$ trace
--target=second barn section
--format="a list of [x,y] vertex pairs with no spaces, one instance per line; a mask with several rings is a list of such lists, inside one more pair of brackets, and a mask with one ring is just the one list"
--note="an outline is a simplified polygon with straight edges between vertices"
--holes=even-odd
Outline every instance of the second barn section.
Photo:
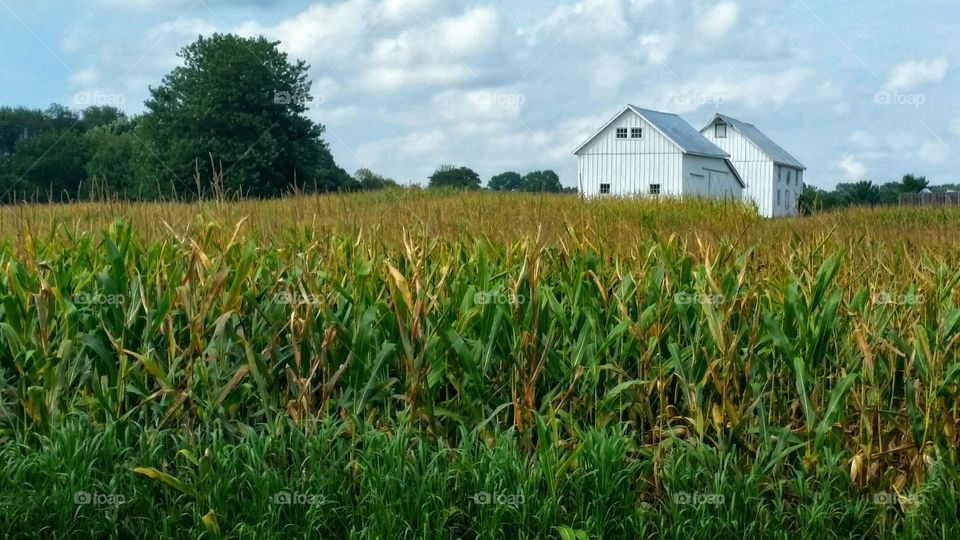
[[798,200],[803,191],[805,166],[753,125],[722,114],[718,114],[700,131],[705,137],[731,155],[731,160],[746,184],[745,199],[756,203],[758,211],[763,217],[788,217],[797,215]]
[[737,200],[742,200],[746,185],[731,161],[728,153],[705,137],[678,115],[650,110],[628,105],[577,149],[579,191],[584,196],[664,196],[681,198],[687,196]]

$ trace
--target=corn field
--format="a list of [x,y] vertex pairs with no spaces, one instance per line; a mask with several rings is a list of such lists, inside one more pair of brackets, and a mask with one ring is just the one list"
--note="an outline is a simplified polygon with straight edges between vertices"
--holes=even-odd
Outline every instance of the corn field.
[[570,196],[389,194],[176,204],[109,203],[0,209],[0,450],[3,454],[0,529],[5,536],[275,538],[602,538],[755,536],[760,537],[943,537],[960,524],[957,507],[960,352],[960,209],[861,209],[792,220],[763,221],[746,208],[706,202],[581,201]]

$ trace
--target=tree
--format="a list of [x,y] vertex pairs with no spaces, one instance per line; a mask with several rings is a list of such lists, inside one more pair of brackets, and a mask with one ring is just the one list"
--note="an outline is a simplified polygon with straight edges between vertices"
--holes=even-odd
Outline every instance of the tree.
[[911,174],[907,174],[903,176],[900,189],[904,193],[919,193],[928,187],[929,183],[925,177],[918,177]]
[[379,190],[399,187],[399,184],[394,180],[375,173],[367,168],[361,168],[355,173],[354,178],[359,185],[359,189],[367,191],[372,190]]
[[106,191],[105,195],[131,198],[140,196],[135,181],[134,155],[140,150],[138,140],[133,136],[131,123],[124,117],[109,124],[87,132],[85,136],[91,150],[91,156],[86,165],[87,177],[92,181],[96,181],[98,186]]
[[115,122],[128,120],[125,113],[113,106],[92,106],[83,110],[81,114],[81,123],[83,130],[88,131],[103,126],[111,125]]
[[558,175],[552,170],[538,171],[532,172],[524,176],[522,183],[524,191],[531,192],[546,192],[557,193],[561,192],[563,188],[560,182]]
[[25,138],[36,136],[50,129],[49,120],[42,111],[20,107],[18,108],[0,107],[0,158],[12,155],[17,142]]
[[488,189],[495,191],[517,191],[521,189],[523,184],[523,178],[519,173],[513,172],[505,172],[491,178],[488,184]]
[[178,53],[184,63],[166,76],[159,87],[150,89],[151,96],[137,132],[147,147],[138,160],[139,180],[146,187],[173,185],[179,194],[197,195],[196,173],[200,181],[200,189],[206,191],[216,173],[223,174],[224,188],[255,196],[278,196],[295,184],[304,190],[336,191],[349,182],[349,175],[337,166],[322,136],[325,127],[306,118],[307,105],[311,100],[308,67],[302,60],[292,64],[276,43],[262,38],[244,38],[233,35],[216,34],[208,38],[201,37]]
[[877,205],[880,201],[880,194],[879,187],[874,185],[872,181],[865,180],[851,184],[838,184],[837,191],[841,192],[849,205]]
[[16,193],[20,197],[35,197],[43,201],[59,201],[79,199],[81,185],[87,176],[85,167],[90,157],[90,147],[84,136],[72,130],[55,130],[36,137],[22,140],[16,144],[13,155],[8,164],[4,184],[0,186],[2,192]]
[[439,168],[429,179],[429,187],[435,188],[444,187],[475,190],[480,188],[481,182],[479,175],[474,171],[466,167],[460,167],[456,168],[452,166],[446,165]]

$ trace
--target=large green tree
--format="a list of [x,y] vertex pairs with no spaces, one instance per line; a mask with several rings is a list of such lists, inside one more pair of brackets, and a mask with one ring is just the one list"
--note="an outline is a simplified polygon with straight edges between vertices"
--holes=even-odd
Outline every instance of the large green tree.
[[479,175],[471,169],[466,167],[454,167],[449,165],[442,166],[430,176],[429,183],[429,187],[436,188],[451,188],[475,190],[480,188],[481,182]]
[[146,103],[147,111],[139,125],[137,134],[145,143],[145,151],[139,153],[138,174],[147,194],[153,189],[166,190],[169,185],[181,195],[196,195],[198,181],[201,191],[207,191],[216,175],[222,175],[224,189],[254,196],[275,196],[283,193],[295,184],[303,190],[337,191],[349,181],[349,175],[336,165],[322,136],[325,127],[306,118],[307,106],[311,99],[307,65],[302,61],[291,62],[275,43],[265,39],[216,34],[210,37],[202,37],[179,53],[183,63],[164,78],[161,86],[151,89],[151,97]]
[[502,173],[491,178],[488,184],[488,189],[495,191],[517,191],[521,189],[523,182],[523,177],[518,173],[510,171]]
[[83,135],[72,130],[53,130],[36,137],[21,140],[16,144],[13,155],[9,159],[3,179],[3,196],[5,200],[13,196],[20,200],[58,201],[75,200],[83,197],[82,185],[87,176],[85,168],[91,154],[90,146]]
[[929,186],[929,183],[926,178],[922,176],[918,177],[913,174],[907,174],[903,176],[901,183],[901,191],[905,193],[918,193]]
[[558,176],[553,170],[546,170],[544,171],[536,171],[529,173],[523,177],[522,185],[524,191],[537,193],[542,192],[560,193],[563,189]]

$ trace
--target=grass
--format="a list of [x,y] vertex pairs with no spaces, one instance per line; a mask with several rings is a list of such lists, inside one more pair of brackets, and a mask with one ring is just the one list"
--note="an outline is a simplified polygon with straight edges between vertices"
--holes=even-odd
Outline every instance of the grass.
[[0,208],[0,442],[3,458],[0,529],[7,536],[128,536],[434,538],[556,537],[561,538],[711,537],[748,534],[766,538],[943,536],[957,527],[957,421],[960,336],[960,211],[953,209],[858,209],[794,220],[763,221],[741,206],[704,202],[583,201],[570,197],[435,194],[407,191],[363,195],[181,204],[110,203]]

